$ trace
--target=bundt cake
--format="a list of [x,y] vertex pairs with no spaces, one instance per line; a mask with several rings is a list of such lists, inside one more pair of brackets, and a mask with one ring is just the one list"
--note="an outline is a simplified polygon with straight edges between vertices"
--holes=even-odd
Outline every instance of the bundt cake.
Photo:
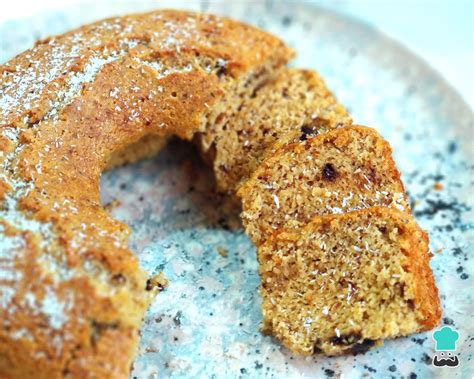
[[377,205],[397,208],[401,210],[410,210],[399,173],[392,158],[390,145],[373,129],[357,126],[351,126],[334,130],[311,137],[304,132],[300,133],[299,141],[284,146],[263,162],[252,174],[251,178],[240,187],[238,194],[242,200],[242,220],[247,234],[257,246],[263,242],[274,232],[282,228],[295,227],[306,224],[313,216],[345,212]]
[[434,327],[440,316],[439,303],[429,264],[427,238],[410,216],[408,202],[387,142],[369,128],[354,126],[346,110],[336,101],[315,72],[284,67],[294,53],[277,38],[255,28],[221,17],[178,11],[160,11],[105,20],[44,40],[0,67],[0,378],[125,378],[129,374],[142,317],[159,286],[140,269],[137,260],[127,247],[129,228],[111,217],[100,203],[99,190],[101,171],[157,153],[172,135],[196,141],[215,171],[219,190],[237,194],[242,200],[244,226],[257,247],[261,270],[265,327],[295,352],[337,354],[362,351],[380,340]]
[[389,208],[373,207],[345,214],[317,216],[302,228],[284,230],[272,237],[259,247],[258,254],[260,265],[262,305],[265,330],[275,335],[290,349],[304,354],[323,353],[327,355],[336,355],[346,353],[361,353],[385,339],[431,329],[439,322],[440,308],[437,291],[429,265],[428,237],[417,225],[408,213]]
[[243,99],[252,95],[257,88],[273,78],[293,54],[279,39],[249,26],[220,17],[177,11],[159,11],[105,20],[43,41],[0,67],[0,378],[124,378],[128,375],[138,340],[138,333],[145,310],[156,291],[127,247],[128,227],[112,218],[101,205],[99,195],[99,180],[102,169],[142,157],[158,150],[171,133],[187,139],[208,125],[222,122],[238,108]]

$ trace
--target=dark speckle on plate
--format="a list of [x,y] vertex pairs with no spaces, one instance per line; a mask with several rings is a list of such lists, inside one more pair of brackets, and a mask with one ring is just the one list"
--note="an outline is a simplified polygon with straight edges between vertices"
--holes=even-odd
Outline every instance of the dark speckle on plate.
[[331,369],[325,369],[324,372],[326,376],[327,377],[331,378],[334,377],[335,373],[335,371]]

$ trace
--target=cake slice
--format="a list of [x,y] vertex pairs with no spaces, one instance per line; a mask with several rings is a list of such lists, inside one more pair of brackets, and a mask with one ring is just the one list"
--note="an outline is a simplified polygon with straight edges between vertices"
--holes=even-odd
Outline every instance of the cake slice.
[[283,70],[276,80],[267,83],[259,88],[253,96],[245,98],[237,112],[224,123],[217,123],[211,126],[198,138],[202,148],[211,160],[214,167],[218,189],[225,192],[233,192],[238,183],[249,176],[257,167],[260,161],[277,142],[281,144],[292,139],[298,140],[303,132],[307,136],[328,131],[334,128],[350,124],[351,119],[344,107],[337,102],[316,72],[307,70],[290,68]]
[[271,238],[258,249],[262,286],[264,330],[273,334],[288,348],[295,352],[305,354],[320,353],[330,355],[364,352],[384,339],[396,337],[430,329],[438,324],[441,312],[437,291],[429,264],[430,255],[427,234],[417,226],[410,214],[382,207],[375,207],[345,214],[316,217],[303,228],[283,232]]
[[342,213],[378,205],[396,208],[400,210],[410,210],[399,173],[392,158],[390,146],[374,129],[358,126],[350,126],[312,137],[301,134],[302,141],[286,145],[262,163],[247,182],[239,189],[237,194],[242,200],[243,211],[242,218],[247,234],[257,246],[263,242],[273,233],[281,228],[294,227],[305,224],[316,215]]

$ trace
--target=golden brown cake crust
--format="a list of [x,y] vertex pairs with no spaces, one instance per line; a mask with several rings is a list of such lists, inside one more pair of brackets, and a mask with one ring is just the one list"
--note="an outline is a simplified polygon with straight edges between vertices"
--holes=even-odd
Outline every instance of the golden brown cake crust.
[[252,87],[252,75],[264,76],[287,62],[293,53],[277,38],[249,26],[221,17],[168,10],[104,20],[43,41],[0,67],[0,162],[2,169],[0,176],[0,265],[9,269],[0,278],[0,377],[17,378],[47,378],[74,377],[127,378],[137,342],[140,322],[154,291],[145,291],[146,276],[127,247],[128,227],[110,217],[100,204],[99,179],[112,154],[149,135],[166,136],[173,134],[188,138],[214,120],[220,102],[234,90],[236,81]]

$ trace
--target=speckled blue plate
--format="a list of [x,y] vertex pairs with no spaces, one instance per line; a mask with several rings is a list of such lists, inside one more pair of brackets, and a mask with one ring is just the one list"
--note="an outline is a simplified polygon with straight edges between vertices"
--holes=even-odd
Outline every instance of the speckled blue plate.
[[342,103],[348,107],[357,122],[377,128],[391,143],[418,220],[430,234],[434,257],[431,263],[440,292],[443,308],[443,322],[460,332],[457,353],[461,363],[459,368],[434,368],[431,363],[435,347],[431,332],[386,342],[383,346],[364,355],[335,358],[294,356],[271,338],[260,334],[260,299],[257,290],[259,283],[255,250],[241,229],[237,216],[225,199],[213,193],[212,176],[189,145],[175,141],[156,158],[103,174],[102,193],[104,204],[118,198],[121,204],[112,210],[115,216],[131,225],[135,232],[131,240],[131,247],[139,257],[142,265],[150,274],[163,271],[170,281],[169,287],[155,300],[146,317],[139,351],[132,374],[135,378],[243,378],[394,377],[473,377],[473,256],[474,252],[473,175],[474,128],[472,111],[452,88],[424,62],[393,41],[373,29],[354,20],[305,4],[285,3],[204,2],[162,1],[157,2],[105,2],[51,11],[0,25],[0,61],[5,61],[17,53],[31,46],[35,39],[63,31],[102,17],[151,9],[158,7],[188,8],[226,15],[251,23],[279,35],[300,53],[294,64],[317,69]]

